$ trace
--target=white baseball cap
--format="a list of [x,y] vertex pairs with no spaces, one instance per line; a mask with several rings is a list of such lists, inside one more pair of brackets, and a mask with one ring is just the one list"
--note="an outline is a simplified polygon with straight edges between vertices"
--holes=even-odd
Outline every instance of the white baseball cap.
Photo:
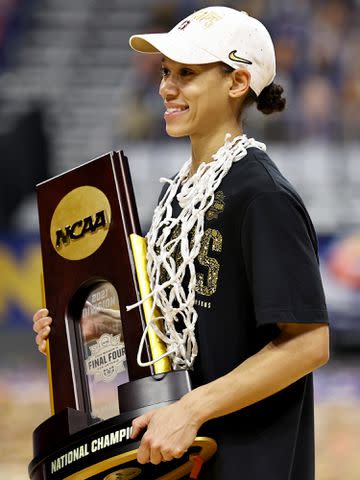
[[257,95],[274,80],[276,72],[276,64],[274,46],[269,33],[263,24],[243,11],[238,11],[231,8],[219,6],[213,6],[196,11],[177,24],[172,30],[167,33],[132,35],[129,41],[131,47],[138,52],[147,53],[161,53],[165,56],[175,61],[186,64],[201,64],[212,63],[221,61],[234,68],[245,67],[251,74],[250,86]]

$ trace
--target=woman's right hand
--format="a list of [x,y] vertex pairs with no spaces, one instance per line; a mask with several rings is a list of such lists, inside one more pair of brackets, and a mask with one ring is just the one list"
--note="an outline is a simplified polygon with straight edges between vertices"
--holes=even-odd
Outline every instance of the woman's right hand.
[[52,317],[49,317],[48,309],[44,308],[39,310],[34,314],[33,319],[33,330],[37,333],[36,338],[36,344],[38,345],[38,349],[41,353],[46,354],[46,341],[49,335],[50,331],[50,325],[52,321]]

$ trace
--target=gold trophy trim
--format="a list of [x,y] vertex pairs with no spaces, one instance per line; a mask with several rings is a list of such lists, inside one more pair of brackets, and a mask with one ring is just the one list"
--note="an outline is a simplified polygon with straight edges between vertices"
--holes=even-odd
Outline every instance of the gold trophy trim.
[[[102,461],[94,465],[85,468],[63,479],[66,480],[86,480],[99,473],[103,473],[104,471],[113,467],[120,466],[128,462],[136,460],[138,448],[115,456]],[[206,437],[196,437],[191,447],[200,447],[201,449],[196,455],[200,455],[204,462],[211,458],[217,450],[217,445],[214,439]],[[188,473],[190,473],[194,464],[194,459],[193,461],[194,454],[190,454],[188,460],[183,464],[174,470],[156,479],[157,480],[176,480],[181,478]]]
[[[50,409],[51,415],[54,415],[55,411],[54,405],[53,384],[52,380],[51,365],[50,347],[49,338],[46,341],[46,360],[48,380],[49,391]],[[46,308],[46,302],[44,282],[44,277],[42,272],[40,276],[41,296],[41,303],[43,308]]]
[[[140,296],[142,299],[149,295],[151,291],[149,278],[147,273],[146,244],[146,239],[136,234],[130,234],[130,239],[134,260],[138,283],[140,291]],[[152,360],[158,358],[166,352],[166,346],[162,340],[157,335],[154,330],[150,327],[148,331],[148,337]],[[154,364],[154,372],[155,374],[171,371],[171,365],[168,357],[164,357]],[[149,298],[142,303],[145,320],[147,324],[150,322],[153,303],[152,298]],[[155,317],[160,316],[159,312],[155,307],[154,314]],[[159,322],[157,322],[158,328],[161,329]]]

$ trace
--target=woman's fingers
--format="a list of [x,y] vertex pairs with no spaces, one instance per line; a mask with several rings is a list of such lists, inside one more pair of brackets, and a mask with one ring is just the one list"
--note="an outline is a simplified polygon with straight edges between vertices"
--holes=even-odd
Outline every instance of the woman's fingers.
[[51,317],[48,316],[48,311],[45,309],[44,309],[37,311],[33,318],[33,330],[37,333],[41,333],[39,332],[45,328],[45,327],[50,325],[52,321]]
[[46,354],[46,341],[49,335],[50,331],[50,325],[52,322],[52,318],[48,316],[49,314],[48,310],[45,308],[39,310],[34,314],[33,319],[33,329],[37,334],[35,339],[38,349],[41,353]]
[[46,355],[46,342],[44,339],[39,346],[38,344],[38,349],[42,354]]
[[50,331],[50,327],[48,326],[46,326],[40,330],[37,335],[35,340],[36,340],[37,345],[40,346],[44,340],[45,340],[48,338]]
[[35,323],[42,318],[48,316],[49,313],[47,309],[45,308],[41,308],[43,309],[39,309],[34,315],[33,318],[33,322]]
[[51,317],[44,317],[33,324],[33,329],[36,333],[40,333],[44,328],[50,325],[52,321]]
[[41,353],[46,354],[46,340],[48,337],[50,331],[50,327],[47,326],[39,332],[35,339],[37,346],[38,344],[38,349]]

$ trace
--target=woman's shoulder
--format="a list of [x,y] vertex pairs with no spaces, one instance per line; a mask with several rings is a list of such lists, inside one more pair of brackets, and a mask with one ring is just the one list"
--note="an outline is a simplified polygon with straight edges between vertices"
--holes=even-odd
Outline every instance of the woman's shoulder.
[[234,168],[233,169],[234,180],[239,177],[248,184],[253,184],[255,188],[277,189],[285,178],[267,152],[257,147],[252,147],[247,149],[247,155],[233,164]]
[[249,203],[256,197],[263,194],[277,192],[288,195],[298,202],[303,203],[300,196],[291,183],[282,173],[266,151],[260,149],[255,147],[250,147],[247,152],[247,155],[238,161],[234,163],[228,174],[224,179],[223,186],[227,191],[228,195],[238,199],[243,204]]

